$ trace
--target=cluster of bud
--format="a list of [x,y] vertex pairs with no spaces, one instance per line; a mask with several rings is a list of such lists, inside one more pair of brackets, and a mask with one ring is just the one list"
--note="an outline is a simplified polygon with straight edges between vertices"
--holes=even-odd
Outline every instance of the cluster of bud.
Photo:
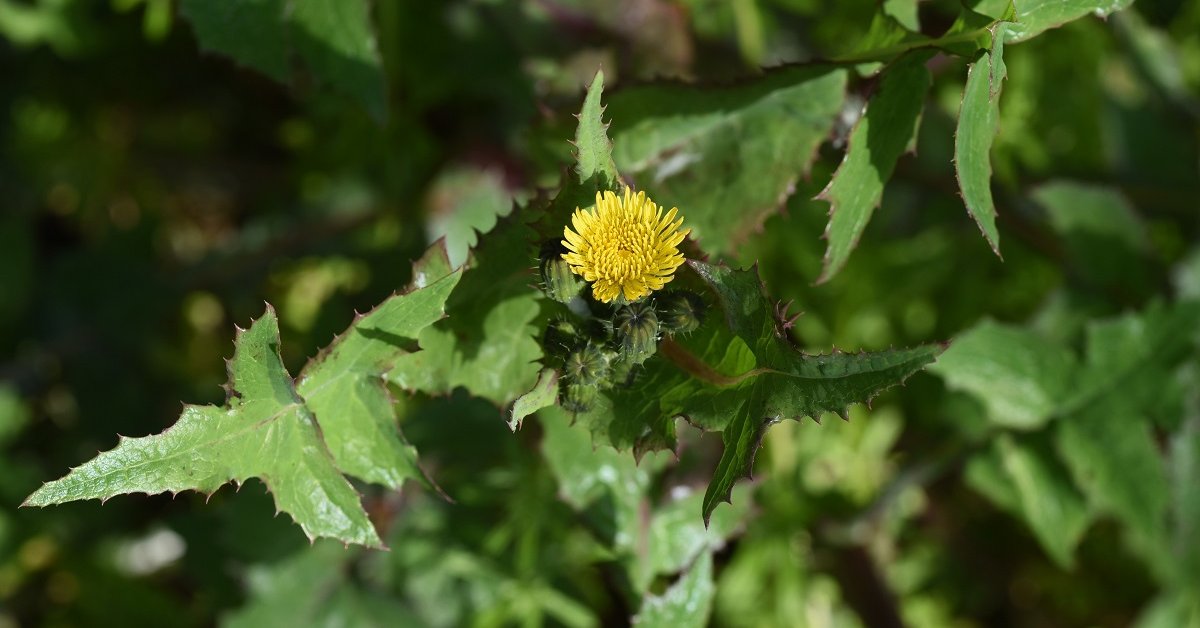
[[[576,320],[554,319],[546,326],[542,341],[547,363],[561,371],[559,404],[572,413],[583,413],[592,409],[603,391],[633,384],[638,368],[657,352],[658,343],[663,335],[682,335],[695,331],[702,323],[706,308],[703,299],[697,294],[684,290],[672,290],[657,296],[611,307],[591,302],[586,292],[583,297],[593,310],[605,313]],[[549,243],[543,248],[539,266],[543,292],[554,301],[566,304],[579,297],[584,284],[561,258],[561,252]]]

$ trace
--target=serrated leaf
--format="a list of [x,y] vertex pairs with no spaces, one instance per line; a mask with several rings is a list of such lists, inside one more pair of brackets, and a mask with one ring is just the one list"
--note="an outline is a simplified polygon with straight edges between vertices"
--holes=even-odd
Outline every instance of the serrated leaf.
[[1091,520],[1091,513],[1084,498],[1076,488],[1069,474],[1042,439],[1018,440],[1005,433],[986,451],[973,457],[968,466],[967,479],[973,486],[1025,521],[1045,550],[1057,564],[1068,570],[1073,568],[1075,548]]
[[[359,478],[398,489],[406,478],[424,478],[417,465],[415,449],[405,443],[396,426],[396,417],[384,377],[398,359],[410,354],[416,340],[424,330],[444,316],[444,305],[461,278],[461,271],[455,271],[423,287],[390,297],[366,315],[357,318],[344,333],[305,366],[297,381],[296,389],[319,420],[330,450],[342,471]],[[413,273],[419,275],[426,272],[418,266]]]
[[388,380],[401,388],[433,394],[447,394],[461,386],[473,394],[504,407],[531,389],[539,375],[542,350],[536,339],[539,331],[531,324],[539,314],[541,294],[535,287],[531,269],[536,261],[536,233],[530,223],[542,215],[536,210],[523,208],[514,211],[499,221],[494,229],[483,237],[469,269],[463,275],[461,284],[447,301],[448,318],[424,330],[418,339],[422,351],[401,356],[388,373]]
[[988,321],[978,325],[957,338],[929,370],[944,379],[949,388],[967,392],[983,401],[987,408],[989,420],[998,426],[1020,429],[1033,429],[1046,423],[1054,414],[1062,400],[1070,390],[1076,367],[1074,356],[1067,350],[1028,330]]
[[935,345],[876,353],[807,356],[794,348],[783,334],[762,291],[756,271],[738,271],[696,262],[689,263],[713,289],[730,328],[747,342],[757,359],[757,367],[733,388],[722,391],[728,405],[738,404],[732,419],[723,431],[724,452],[705,496],[703,510],[706,521],[720,501],[728,501],[735,481],[751,474],[755,454],[769,425],[782,419],[819,418],[822,413],[844,414],[850,404],[867,402],[884,390],[898,384],[933,361],[943,348]]
[[575,170],[578,180],[582,185],[591,182],[590,186],[597,190],[607,190],[616,189],[620,179],[612,156],[613,144],[607,135],[608,125],[602,118],[604,110],[601,100],[604,84],[604,74],[601,69],[596,74],[588,89],[582,109],[579,115],[575,142],[577,163]]
[[229,398],[225,406],[186,406],[178,422],[162,434],[138,438],[122,438],[117,447],[72,470],[66,477],[44,485],[26,500],[25,506],[42,506],[84,499],[106,499],[116,494],[177,492],[190,489],[210,493],[229,481],[241,483],[254,476],[263,480],[272,491],[278,509],[291,515],[310,538],[325,537],[371,546],[382,545],[360,504],[358,494],[340,473],[322,439],[314,415],[297,393],[280,359],[278,324],[274,311],[268,306],[266,314],[238,336],[235,354],[230,364]]
[[1002,83],[1006,76],[1006,69],[1003,60],[1004,33],[1010,24],[1000,22],[992,42],[992,50],[983,52],[969,67],[955,134],[955,167],[961,193],[968,210],[995,253],[999,256],[999,236],[995,225],[996,213],[991,191],[991,174],[990,150],[998,130],[999,104]]
[[675,83],[650,84],[623,90],[610,96],[608,111],[613,123],[610,132],[615,143],[613,158],[620,169],[661,205],[678,207],[686,218],[686,225],[709,253],[732,252],[735,245],[785,202],[798,178],[806,175],[818,147],[827,137],[842,106],[847,78],[846,69],[824,66],[791,66],[769,71],[743,84],[712,88]]
[[634,626],[644,628],[685,628],[689,627],[702,628],[707,625],[715,591],[715,583],[713,579],[713,562],[711,553],[703,552],[682,577],[660,595],[648,595],[643,599],[641,607],[632,622]]
[[292,3],[276,0],[182,0],[181,12],[192,24],[201,47],[224,54],[281,82],[291,83],[290,57],[296,52],[316,78],[342,94],[358,101],[380,121],[386,116],[386,99],[383,70],[370,19],[367,0],[308,0]]
[[830,203],[830,219],[825,235],[828,242],[822,271],[817,283],[827,281],[843,267],[882,197],[885,183],[890,179],[896,162],[915,136],[931,78],[925,64],[934,53],[928,51],[918,51],[903,56],[885,71],[879,89],[873,94],[865,112],[852,131],[845,157],[828,185],[817,198]]

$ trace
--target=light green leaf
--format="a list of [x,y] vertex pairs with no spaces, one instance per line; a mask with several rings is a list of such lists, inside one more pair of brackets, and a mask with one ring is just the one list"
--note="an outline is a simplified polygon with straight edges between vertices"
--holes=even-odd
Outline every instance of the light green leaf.
[[1171,552],[1175,564],[1174,575],[1182,589],[1200,591],[1200,482],[1196,482],[1200,475],[1200,415],[1193,406],[1191,416],[1171,439],[1169,476],[1171,481]]
[[562,499],[582,514],[584,520],[600,540],[619,553],[632,554],[646,543],[641,523],[641,510],[646,504],[646,493],[652,478],[647,466],[640,466],[626,453],[621,453],[606,445],[594,445],[587,430],[572,424],[566,412],[556,408],[549,408],[538,414],[545,433],[541,446],[543,455],[557,480]]
[[915,138],[931,76],[925,65],[933,51],[919,51],[903,56],[886,70],[881,83],[851,134],[845,157],[828,185],[817,198],[830,202],[830,219],[826,232],[828,243],[822,272],[817,283],[827,281],[843,267],[882,197],[885,183],[889,180],[897,160]]
[[450,267],[458,267],[467,263],[469,251],[476,246],[478,234],[490,231],[496,224],[498,217],[506,215],[512,210],[512,196],[506,187],[499,173],[481,169],[454,168],[440,175],[431,185],[426,197],[429,215],[426,230],[432,241],[443,237]]
[[234,356],[229,366],[229,396],[226,406],[186,406],[178,422],[162,434],[138,438],[121,438],[117,447],[76,468],[64,478],[45,484],[27,499],[24,506],[42,506],[84,499],[106,499],[116,494],[177,492],[190,489],[210,493],[229,481],[240,483],[257,476],[271,489],[278,509],[291,515],[310,538],[327,537],[376,547],[382,544],[361,506],[358,494],[339,471],[322,438],[312,411],[303,403],[280,359],[278,325],[274,311],[270,309],[246,331],[239,331]]
[[509,427],[514,431],[520,427],[524,419],[541,409],[553,406],[557,402],[559,374],[553,369],[547,368],[542,370],[534,387],[515,401],[510,412]]
[[980,399],[987,406],[989,419],[998,426],[1019,429],[1033,429],[1046,423],[1069,392],[1076,366],[1073,355],[1068,351],[1025,329],[988,321],[978,325],[955,340],[929,370],[945,379],[948,388],[965,391]]
[[901,25],[908,30],[914,32],[920,32],[920,27],[918,15],[918,4],[919,0],[884,0],[882,4],[882,11],[887,15],[892,17]]
[[201,46],[226,55],[281,82],[291,83],[290,57],[296,52],[316,78],[342,94],[358,101],[380,121],[386,116],[386,96],[382,66],[370,20],[369,6],[366,0],[307,0],[296,2],[277,0],[182,0],[181,12],[192,23]]
[[[444,315],[444,304],[461,277],[461,271],[455,271],[429,285],[390,297],[369,313],[358,316],[348,329],[306,365],[298,378],[296,388],[320,422],[327,443],[338,465],[344,472],[367,481],[398,489],[406,478],[425,478],[416,464],[416,450],[405,443],[398,430],[392,401],[383,378],[394,363],[413,349],[415,340],[423,331]],[[419,264],[414,270],[414,276],[424,273]]]
[[647,595],[644,599],[638,613],[633,619],[633,626],[645,628],[702,628],[707,625],[715,591],[712,555],[708,552],[703,552],[679,580],[673,584],[661,595]]
[[247,604],[223,618],[222,625],[226,628],[294,628],[298,626],[316,626],[379,627],[417,624],[421,621],[394,598],[369,591],[346,575],[352,561],[359,557],[359,552],[326,541],[302,550],[277,564],[252,567],[248,574],[249,598]]
[[[1160,547],[1165,535],[1165,524],[1169,500],[1166,471],[1148,422],[1131,405],[1106,403],[1089,406],[1087,410],[1066,418],[1058,424],[1057,446],[1073,476],[1096,510],[1112,514],[1128,525],[1131,532],[1150,546],[1145,549],[1152,552]],[[1151,555],[1152,562],[1160,557]]]
[[1184,302],[1170,307],[1152,306],[1144,312],[1093,325],[1088,331],[1087,358],[1070,396],[1061,404],[1062,419],[1057,423],[1056,444],[1074,478],[1095,509],[1115,516],[1127,525],[1136,546],[1160,575],[1168,568],[1170,554],[1166,524],[1170,499],[1166,469],[1147,415],[1165,402],[1163,382],[1170,378],[1177,364],[1195,351],[1189,337],[1200,324],[1200,304]]
[[730,507],[722,509],[714,514],[707,524],[695,517],[696,511],[702,506],[703,494],[680,487],[673,490],[667,502],[656,509],[650,523],[648,549],[638,581],[639,588],[646,589],[656,575],[677,573],[683,570],[704,554],[721,549],[726,541],[742,531],[751,515],[753,504],[751,497],[754,488],[748,484],[737,487],[735,503]]
[[995,502],[1024,520],[1052,559],[1065,569],[1073,569],[1075,548],[1091,520],[1091,514],[1084,498],[1078,491],[1067,471],[1041,439],[1027,439],[1020,441],[1005,433],[987,451],[972,458],[967,471],[968,481]]
[[619,168],[660,205],[679,208],[686,225],[709,253],[727,253],[785,202],[798,178],[806,174],[820,144],[828,135],[845,99],[846,69],[825,66],[792,66],[771,70],[744,84],[715,88],[669,83],[645,85],[620,91],[610,98],[608,110],[612,120],[613,156]]
[[616,189],[620,179],[612,154],[614,145],[607,135],[608,125],[601,119],[605,109],[601,103],[604,81],[604,75],[601,69],[595,76],[587,91],[582,110],[579,115],[575,143],[577,154],[576,174],[580,183],[596,190],[607,190]]
[[1162,592],[1141,612],[1133,626],[1137,628],[1200,628],[1200,597],[1193,592],[1186,589]]
[[999,99],[1006,70],[1003,60],[1004,31],[1011,25],[999,22],[995,27],[991,52],[984,51],[969,67],[955,137],[955,166],[961,192],[968,211],[977,223],[992,249],[999,256],[999,236],[995,225],[996,213],[991,191],[991,174],[990,150],[998,129]]
[[1024,41],[1038,35],[1047,30],[1058,27],[1066,23],[1091,15],[1102,18],[1132,5],[1133,0],[1021,0],[1017,2],[1018,11],[1015,23],[1011,28],[1008,38],[1013,43]]

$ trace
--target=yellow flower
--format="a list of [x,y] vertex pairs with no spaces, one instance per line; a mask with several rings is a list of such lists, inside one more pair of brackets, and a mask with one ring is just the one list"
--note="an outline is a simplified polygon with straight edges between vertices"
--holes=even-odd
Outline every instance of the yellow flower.
[[685,260],[677,247],[691,230],[678,231],[684,219],[676,220],[677,208],[671,208],[666,214],[642,192],[634,193],[627,187],[622,197],[611,191],[597,193],[595,207],[584,210],[577,209],[572,217],[572,228],[565,227],[563,245],[569,250],[562,255],[572,271],[591,283],[594,297],[607,304],[623,294],[627,302],[633,302],[662,287],[673,278],[674,272]]

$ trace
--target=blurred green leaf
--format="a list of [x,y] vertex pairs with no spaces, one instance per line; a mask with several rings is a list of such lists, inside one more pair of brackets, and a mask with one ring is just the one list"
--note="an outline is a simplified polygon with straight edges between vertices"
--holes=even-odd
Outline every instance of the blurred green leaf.
[[360,504],[358,494],[340,472],[321,438],[314,415],[297,394],[292,380],[280,361],[278,326],[274,311],[268,307],[266,313],[238,337],[235,355],[230,365],[229,399],[226,406],[186,406],[177,424],[162,434],[140,438],[122,438],[117,447],[72,470],[66,477],[43,485],[26,500],[26,506],[43,506],[85,499],[107,499],[113,495],[140,492],[151,494],[195,489],[209,494],[230,480],[241,483],[254,476],[264,480],[272,490],[278,509],[291,515],[310,538],[328,537],[375,547],[382,544]]
[[1046,551],[1057,564],[1068,570],[1073,568],[1075,548],[1091,520],[1088,504],[1076,488],[1069,473],[1057,459],[1044,439],[1033,441],[1026,438],[1020,441],[1005,433],[983,454],[972,457],[967,470],[968,481],[976,488],[1025,521]]
[[998,426],[1019,429],[1033,429],[1045,424],[1053,415],[1071,388],[1076,369],[1074,356],[1067,350],[1026,329],[985,321],[957,338],[928,370],[943,377],[949,388],[967,392],[977,397],[987,406],[989,419]]
[[616,92],[610,98],[607,111],[612,120],[613,156],[619,169],[662,206],[678,207],[694,237],[711,253],[729,253],[772,213],[782,207],[800,176],[806,176],[817,149],[829,133],[842,106],[846,82],[846,70],[820,66],[791,66],[773,70],[742,84],[714,88],[667,83],[638,86]]
[[706,551],[701,554],[681,578],[660,595],[649,595],[645,597],[637,614],[633,619],[633,626],[647,628],[685,628],[689,627],[702,628],[707,625],[715,590],[712,554]]
[[378,120],[385,119],[387,106],[383,70],[371,23],[368,3],[364,0],[307,0],[290,4],[281,0],[182,0],[180,11],[192,23],[201,46],[228,56],[283,83],[291,83],[292,54],[297,54],[318,80],[360,103]]
[[931,78],[925,64],[932,56],[931,52],[919,51],[903,56],[886,70],[881,83],[851,134],[846,155],[826,188],[818,197],[830,203],[830,219],[826,232],[828,244],[822,273],[816,282],[827,281],[842,268],[883,195],[884,186],[890,178],[896,162],[915,136]]
[[1042,184],[1030,194],[1035,201],[1046,209],[1051,227],[1064,238],[1069,256],[1080,275],[1097,284],[1127,286],[1128,291],[1145,287],[1149,270],[1146,263],[1149,242],[1145,225],[1122,195],[1114,189],[1070,182],[1059,181]]

